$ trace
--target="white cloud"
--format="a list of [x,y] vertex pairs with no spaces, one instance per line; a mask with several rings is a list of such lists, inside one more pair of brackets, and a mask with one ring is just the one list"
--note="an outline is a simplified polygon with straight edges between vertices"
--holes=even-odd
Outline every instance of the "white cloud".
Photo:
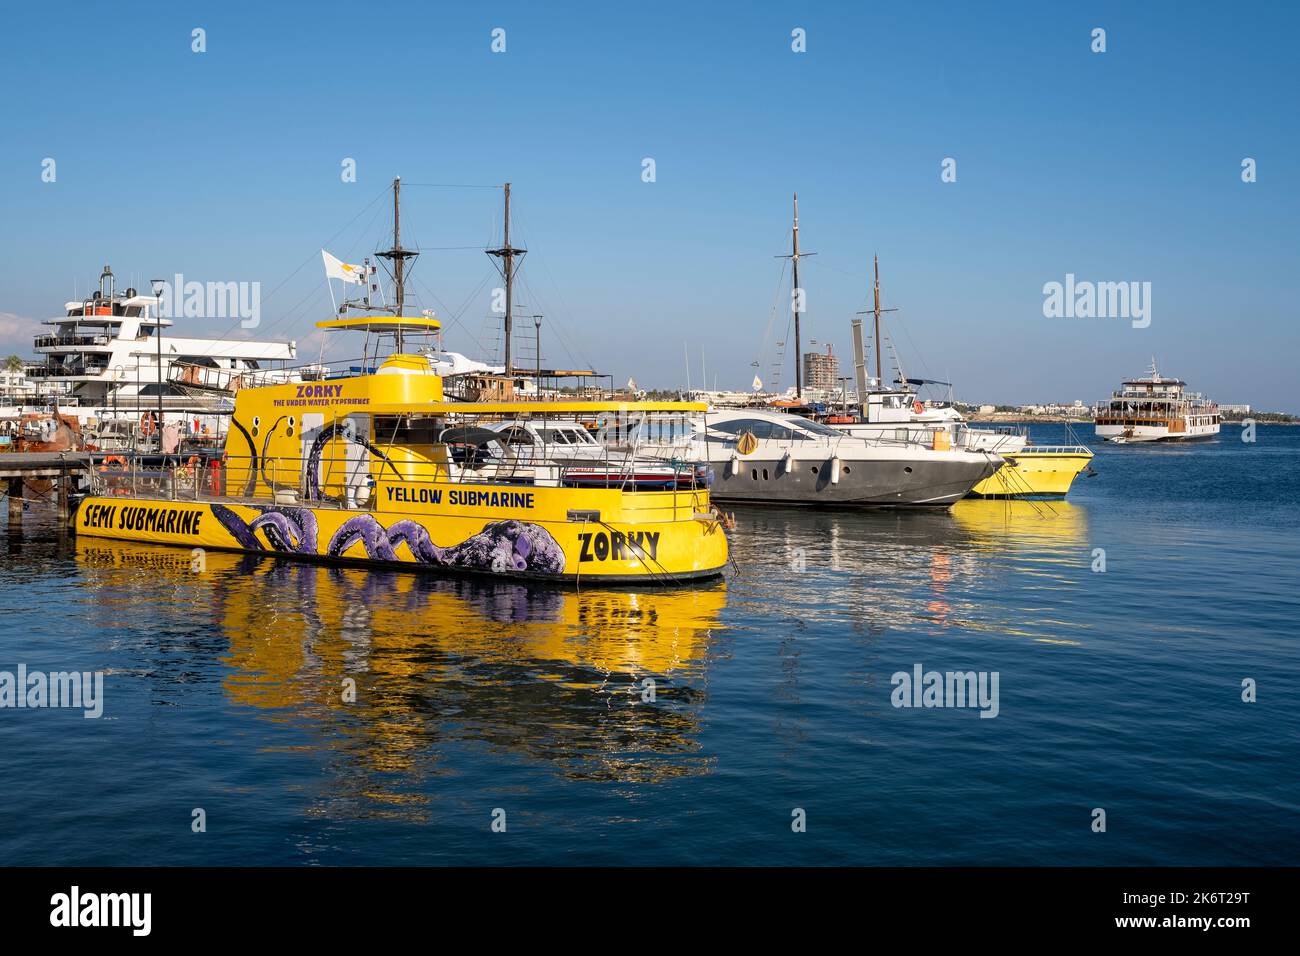
[[33,350],[33,340],[41,328],[39,321],[6,312],[0,312],[0,351],[5,355],[15,353],[25,358],[30,358]]

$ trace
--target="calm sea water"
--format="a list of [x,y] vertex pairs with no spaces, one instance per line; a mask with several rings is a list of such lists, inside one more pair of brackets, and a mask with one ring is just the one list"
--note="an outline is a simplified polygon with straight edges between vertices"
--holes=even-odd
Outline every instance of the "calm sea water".
[[[447,863],[1294,864],[1300,861],[1300,601],[1300,428],[1262,427],[1251,445],[1229,426],[1217,442],[1190,446],[1097,446],[1096,478],[1080,479],[1067,503],[962,502],[948,514],[738,509],[733,546],[739,572],[710,589],[661,593],[572,592],[308,566],[209,553],[206,572],[191,573],[188,551],[60,540],[52,520],[29,510],[24,536],[0,548],[0,670],[105,670],[105,716],[88,721],[77,711],[0,709],[0,864],[443,864]],[[999,673],[999,715],[988,720],[972,709],[907,709],[891,706],[891,674],[922,668]],[[1093,808],[1106,810],[1106,833],[1092,832]],[[205,810],[207,832],[191,832],[193,809]],[[356,703],[340,700],[345,678],[356,680]],[[1245,678],[1257,682],[1258,702],[1242,702]],[[1060,428],[1037,428],[1041,443],[1062,440]],[[806,814],[806,833],[791,830],[795,809]],[[1105,549],[1105,573],[1094,572],[1094,549]],[[492,831],[495,810],[505,811],[505,833]]]

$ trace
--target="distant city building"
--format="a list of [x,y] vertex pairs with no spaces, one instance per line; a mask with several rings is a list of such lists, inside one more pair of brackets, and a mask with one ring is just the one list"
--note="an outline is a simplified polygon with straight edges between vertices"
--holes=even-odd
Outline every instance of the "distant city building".
[[837,357],[833,356],[831,346],[828,344],[826,353],[810,352],[803,355],[803,384],[807,389],[830,391],[838,389],[839,365]]
[[1251,414],[1252,406],[1248,404],[1219,404],[1219,409],[1221,413],[1232,414]]
[[0,368],[0,405],[42,405],[50,403],[58,396],[67,394],[71,387],[65,383],[55,382],[39,377],[38,372],[44,368],[31,363],[25,363],[21,369],[11,369]]
[[1089,417],[1091,410],[1080,400],[1075,400],[1072,404],[1054,403],[1022,405],[1017,407],[1021,413],[1031,415],[1049,415],[1054,416]]

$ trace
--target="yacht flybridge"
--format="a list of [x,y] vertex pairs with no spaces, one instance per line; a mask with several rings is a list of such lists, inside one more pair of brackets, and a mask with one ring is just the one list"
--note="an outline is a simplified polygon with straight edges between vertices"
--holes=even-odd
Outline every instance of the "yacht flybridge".
[[1095,409],[1094,425],[1097,436],[1113,442],[1185,441],[1210,439],[1220,432],[1221,417],[1217,404],[1200,394],[1186,392],[1186,382],[1161,376],[1153,359],[1146,378],[1125,381],[1109,400],[1099,403]]

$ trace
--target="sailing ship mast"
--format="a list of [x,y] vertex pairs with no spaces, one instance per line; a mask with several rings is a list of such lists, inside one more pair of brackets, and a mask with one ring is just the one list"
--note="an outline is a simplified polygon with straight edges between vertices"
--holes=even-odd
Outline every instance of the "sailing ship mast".
[[516,255],[521,259],[527,252],[526,248],[513,247],[510,242],[510,205],[511,185],[508,181],[504,186],[504,225],[502,246],[496,249],[487,250],[487,254],[503,261],[499,269],[505,281],[504,358],[504,373],[508,378],[513,374],[512,357],[512,294]]
[[817,253],[801,253],[799,249],[799,226],[797,192],[793,197],[792,255],[777,257],[792,259],[792,306],[794,313],[794,326],[796,398],[802,398],[800,326],[800,315],[803,310],[804,300],[803,292],[799,282],[798,264],[801,256],[811,256]]
[[883,387],[883,376],[882,359],[883,349],[881,335],[880,315],[884,312],[890,312],[897,311],[897,309],[881,309],[880,300],[880,283],[879,278],[878,255],[873,255],[874,276],[873,291],[873,309],[856,313],[862,315],[869,314],[874,316],[874,335],[873,344],[875,352],[877,387]]
[[[391,261],[395,292],[395,300],[394,315],[400,318],[403,314],[405,294],[404,288],[405,280],[405,264],[407,259],[413,259],[419,255],[417,251],[402,249],[400,235],[400,176],[393,180],[393,206],[394,222],[393,245],[390,249],[377,252],[376,255]],[[398,324],[396,334],[396,347],[399,354],[403,348],[401,326]]]

